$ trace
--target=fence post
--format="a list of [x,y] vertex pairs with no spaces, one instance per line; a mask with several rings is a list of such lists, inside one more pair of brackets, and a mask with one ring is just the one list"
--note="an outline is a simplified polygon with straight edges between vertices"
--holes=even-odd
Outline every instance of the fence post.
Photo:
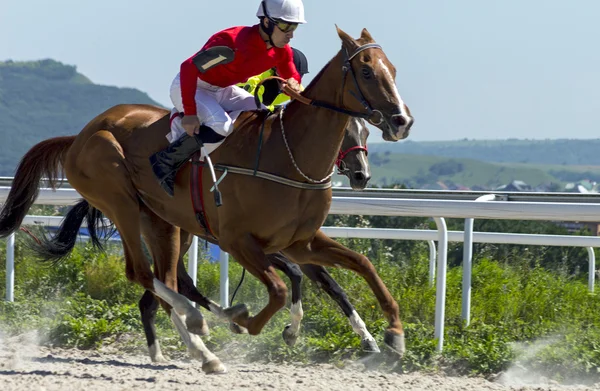
[[6,253],[6,300],[10,302],[14,302],[14,261],[15,239],[15,234],[13,233],[8,236],[7,240]]
[[435,321],[435,327],[434,336],[437,340],[436,352],[441,352],[443,348],[444,336],[445,303],[446,285],[447,256],[448,244],[448,233],[446,224],[444,218],[440,218],[436,217],[435,220],[438,231],[438,258],[436,284],[436,298]]
[[188,272],[193,282],[194,286],[197,286],[197,273],[198,251],[198,237],[194,235],[190,249],[188,253]]
[[[462,303],[461,316],[466,326],[470,325],[471,284],[472,280],[472,265],[473,243],[473,230],[474,218],[466,218],[464,226],[463,253],[463,267],[462,290]],[[478,197],[475,201],[493,201],[497,198],[495,194],[488,194]]]
[[589,259],[588,268],[588,288],[590,293],[594,293],[595,277],[595,255],[594,248],[592,247],[587,247],[588,255]]
[[229,255],[226,251],[220,250],[220,259],[219,257],[220,265],[220,303],[222,308],[227,308],[229,305],[229,278],[228,271]]
[[428,241],[430,251],[429,254],[430,255],[429,260],[429,287],[433,287],[435,281],[436,261],[436,250],[435,241],[431,240]]

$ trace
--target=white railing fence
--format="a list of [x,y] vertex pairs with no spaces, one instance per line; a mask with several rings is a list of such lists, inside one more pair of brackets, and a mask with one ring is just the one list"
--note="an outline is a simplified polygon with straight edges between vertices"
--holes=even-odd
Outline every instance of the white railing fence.
[[[436,292],[435,333],[438,351],[442,351],[444,339],[444,322],[448,241],[465,241],[466,255],[472,257],[472,242],[562,246],[574,246],[587,247],[589,256],[589,290],[594,290],[595,260],[593,247],[600,247],[600,237],[592,237],[561,235],[533,235],[506,233],[492,233],[472,232],[472,224],[467,224],[464,232],[448,232],[444,218],[474,219],[539,220],[593,222],[600,221],[600,198],[588,197],[584,198],[561,194],[539,193],[540,202],[520,201],[505,201],[510,198],[505,195],[468,194],[457,192],[455,200],[450,192],[444,192],[442,199],[438,199],[434,192],[425,192],[424,198],[398,198],[398,193],[391,195],[381,193],[386,198],[378,197],[372,191],[360,194],[349,193],[352,197],[334,196],[329,214],[433,217],[437,225],[438,231],[364,228],[324,227],[324,231],[328,236],[337,237],[418,240],[427,240],[430,244],[430,258],[435,255],[434,241],[438,241],[437,258],[437,267],[430,261],[430,282],[435,274]],[[72,205],[81,198],[74,189],[41,189],[36,204],[59,205]],[[222,252],[220,259],[221,265],[221,305],[228,305],[228,255]],[[463,293],[462,316],[468,324],[470,299],[470,267],[462,269],[469,277],[463,277]],[[197,255],[190,255],[190,271],[195,279]],[[0,187],[0,203],[4,202],[10,187]],[[7,275],[7,288],[14,285],[14,268]],[[7,247],[7,259],[10,255],[14,260],[14,236],[7,241],[13,248],[11,255]],[[43,223],[41,216],[33,216],[33,220]],[[416,192],[407,192],[408,197],[416,197]],[[482,202],[493,198],[501,201]],[[553,197],[562,202],[552,202]]]

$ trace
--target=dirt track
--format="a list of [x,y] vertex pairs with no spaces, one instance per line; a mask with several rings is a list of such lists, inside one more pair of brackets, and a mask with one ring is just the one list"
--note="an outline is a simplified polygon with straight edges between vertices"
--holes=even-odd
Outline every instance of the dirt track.
[[229,372],[223,375],[204,375],[198,362],[186,360],[174,360],[168,364],[154,366],[145,355],[124,355],[84,351],[74,349],[70,350],[40,347],[29,343],[4,343],[0,351],[0,391],[20,390],[68,390],[72,391],[153,390],[330,390],[429,390],[433,391],[486,390],[518,390],[555,391],[600,389],[581,386],[539,385],[504,385],[479,378],[447,377],[425,374],[408,374],[404,375],[366,370],[362,363],[356,362],[342,369],[326,364],[300,365],[225,362]]

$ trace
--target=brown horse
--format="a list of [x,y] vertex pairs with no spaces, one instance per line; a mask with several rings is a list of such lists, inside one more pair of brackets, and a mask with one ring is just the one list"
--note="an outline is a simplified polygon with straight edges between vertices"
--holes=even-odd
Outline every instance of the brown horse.
[[[330,296],[339,306],[347,318],[353,330],[360,336],[362,349],[366,352],[380,352],[377,344],[342,288],[324,267],[312,264],[296,265],[280,253],[266,255],[268,260],[288,277],[291,283],[291,311],[292,323],[286,326],[282,334],[284,340],[289,346],[293,346],[299,336],[300,324],[303,315],[301,302],[302,292],[301,285],[304,274]],[[367,140],[369,132],[364,121],[358,118],[352,118],[347,125],[336,165],[339,173],[347,176],[353,189],[363,191],[371,177],[367,156]],[[154,323],[159,303],[150,291],[146,291],[139,302],[139,306],[150,357],[153,362],[166,362],[157,339]],[[196,289],[190,276],[186,273],[183,258],[192,243],[193,235],[182,230],[178,264],[178,292],[206,309],[210,310],[211,302]],[[232,331],[237,332],[244,332],[233,324]]]
[[[0,237],[16,230],[37,195],[40,177],[49,177],[51,185],[63,166],[68,182],[85,198],[66,219],[81,222],[85,216],[96,216],[95,210],[101,211],[114,223],[120,234],[124,248],[126,276],[160,298],[193,356],[201,360],[203,370],[208,373],[224,372],[225,368],[218,358],[205,347],[200,337],[206,330],[206,322],[186,298],[176,292],[180,229],[215,241],[267,287],[269,302],[256,316],[250,316],[244,304],[223,310],[213,303],[211,310],[232,320],[251,334],[258,334],[275,312],[286,304],[287,288],[265,255],[281,251],[295,263],[350,269],[363,277],[374,293],[389,324],[383,340],[392,349],[400,353],[404,352],[404,335],[397,304],[369,260],[329,238],[319,230],[328,213],[332,195],[330,186],[309,187],[308,183],[325,183],[329,178],[339,150],[349,115],[366,118],[382,130],[384,140],[396,141],[408,136],[413,120],[395,85],[395,68],[365,29],[356,41],[338,28],[343,49],[327,64],[306,89],[303,96],[314,100],[310,106],[294,100],[276,116],[267,117],[265,112],[251,112],[238,118],[235,130],[211,156],[216,163],[225,166],[252,168],[257,160],[256,147],[261,139],[263,152],[257,169],[295,182],[296,187],[253,176],[232,174],[220,184],[224,203],[219,209],[213,202],[205,202],[205,217],[210,227],[208,232],[198,224],[190,197],[190,164],[185,165],[176,176],[175,197],[169,197],[154,178],[149,162],[150,156],[167,145],[166,135],[169,131],[168,113],[160,108],[144,105],[118,105],[97,116],[77,136],[50,139],[37,144],[23,158],[17,170],[11,191],[0,215]],[[158,265],[153,274],[142,248],[142,235]],[[212,178],[205,173],[202,181],[205,200],[209,199]],[[65,248],[59,247],[53,257],[65,256]],[[263,121],[267,122],[261,138],[258,131]]]
[[349,178],[350,186],[355,190],[364,190],[371,177],[370,167],[367,158],[367,139],[369,135],[369,131],[364,121],[359,118],[352,118],[348,124],[336,164],[338,168],[338,173],[345,175]]

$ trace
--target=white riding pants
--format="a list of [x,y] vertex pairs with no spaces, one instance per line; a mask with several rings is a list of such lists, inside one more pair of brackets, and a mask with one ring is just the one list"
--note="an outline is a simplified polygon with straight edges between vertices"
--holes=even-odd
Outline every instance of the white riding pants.
[[[199,79],[198,78],[195,99],[197,110],[197,115],[201,124],[205,125],[213,129],[217,133],[226,137],[233,128],[233,123],[241,112],[251,110],[257,109],[253,95],[241,88],[234,85],[222,88],[223,87],[214,86]],[[171,85],[170,93],[170,97],[174,106],[178,112],[183,112],[183,105],[181,91],[180,75],[178,73]],[[169,141],[174,141],[183,135],[181,127],[173,127],[172,133],[168,137]]]

